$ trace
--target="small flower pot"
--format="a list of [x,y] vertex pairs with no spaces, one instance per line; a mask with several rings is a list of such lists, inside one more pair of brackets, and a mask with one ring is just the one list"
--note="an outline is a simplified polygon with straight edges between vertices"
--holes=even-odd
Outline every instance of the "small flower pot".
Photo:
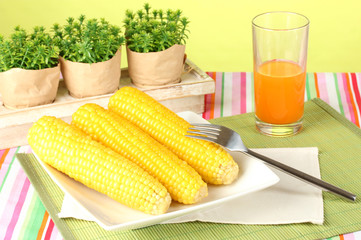
[[107,61],[95,63],[85,63],[73,62],[60,57],[61,70],[64,80],[66,86],[69,91],[70,95],[76,98],[82,98],[106,94],[113,93],[118,90],[121,73],[120,65],[121,61],[121,50],[119,49],[113,57]]
[[175,45],[163,51],[159,52],[140,53],[132,51],[127,47],[128,71],[133,84],[136,86],[143,88],[150,88],[170,84],[179,83],[181,80],[181,76],[184,67],[185,47],[184,45]]
[[16,68],[11,69],[5,72],[0,72],[0,92],[2,96],[2,100],[5,107],[14,109],[31,107],[41,105],[52,103],[55,100],[58,88],[60,76],[60,67],[59,65],[55,67],[38,70],[31,70]]

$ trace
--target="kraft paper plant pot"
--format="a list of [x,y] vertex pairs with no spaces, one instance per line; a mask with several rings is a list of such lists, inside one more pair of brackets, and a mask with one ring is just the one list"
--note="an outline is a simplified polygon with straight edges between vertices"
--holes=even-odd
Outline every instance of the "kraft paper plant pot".
[[128,72],[133,84],[139,87],[144,88],[150,88],[164,85],[177,83],[181,81],[181,75],[183,71],[184,67],[185,47],[184,45],[175,45],[163,51],[159,52],[140,53],[132,51],[127,46]]
[[60,76],[60,67],[59,65],[55,67],[38,70],[31,70],[16,68],[11,69],[5,72],[0,72],[0,92],[2,96],[3,103],[5,107],[14,109],[30,107],[52,103],[55,99],[57,94]]
[[61,70],[64,80],[66,86],[69,91],[70,95],[76,98],[82,98],[106,94],[112,93],[118,90],[121,73],[120,62],[121,64],[121,50],[119,49],[113,57],[107,61],[95,63],[85,63],[73,62],[60,57]]

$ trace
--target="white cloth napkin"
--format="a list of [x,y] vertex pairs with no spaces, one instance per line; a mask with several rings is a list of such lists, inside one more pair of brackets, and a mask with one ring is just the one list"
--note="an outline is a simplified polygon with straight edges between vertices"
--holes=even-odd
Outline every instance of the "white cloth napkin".
[[[241,224],[285,224],[306,222],[310,222],[316,224],[322,224],[324,219],[323,210],[323,206],[322,191],[318,189],[275,169],[271,168],[279,177],[280,181],[276,184],[266,189],[243,196],[225,203],[213,209],[201,211],[169,220],[163,223],[174,223],[194,221]],[[318,148],[275,148],[273,149],[252,149],[255,151],[298,169],[316,177],[320,178],[319,164],[318,159]],[[65,195],[61,211],[58,215],[61,218],[71,217],[86,220],[93,221],[94,217],[74,201],[71,196]]]

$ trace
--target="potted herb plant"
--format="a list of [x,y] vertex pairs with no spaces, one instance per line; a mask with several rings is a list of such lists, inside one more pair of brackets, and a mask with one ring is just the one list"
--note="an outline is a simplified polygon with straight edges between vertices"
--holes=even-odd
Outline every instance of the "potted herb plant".
[[121,72],[120,66],[121,58],[121,46],[124,42],[124,38],[121,31],[120,27],[111,24],[103,18],[99,20],[95,19],[86,20],[83,14],[76,20],[70,16],[67,20],[67,23],[63,26],[56,24],[52,25],[56,41],[60,49],[60,53],[61,71],[67,88],[72,96],[80,98],[105,94],[114,92],[118,89]]
[[135,13],[130,10],[126,10],[124,22],[127,50],[128,68],[130,77],[135,85],[144,88],[174,83],[180,82],[185,60],[185,44],[186,42],[189,22],[187,18],[182,16],[181,10],[151,10],[150,4],[146,3],[143,9],[139,10]]
[[44,27],[40,26],[34,28],[32,33],[28,34],[25,30],[17,26],[14,31],[8,39],[0,35],[0,92],[2,96],[2,100],[4,105],[9,108],[23,108],[46,104],[53,102],[56,97],[60,76],[60,69],[58,60],[59,54],[59,49],[54,43],[50,34],[46,32]]

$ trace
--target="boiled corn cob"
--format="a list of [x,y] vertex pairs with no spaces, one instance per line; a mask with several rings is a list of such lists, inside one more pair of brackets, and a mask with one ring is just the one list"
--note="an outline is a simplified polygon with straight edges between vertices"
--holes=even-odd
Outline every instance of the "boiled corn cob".
[[55,117],[44,116],[34,123],[28,133],[28,141],[35,154],[43,161],[72,178],[97,191],[107,195],[123,204],[135,209],[137,209],[149,214],[162,214],[168,210],[171,200],[170,196],[166,189],[161,183],[138,166],[112,150],[93,140],[79,129]]
[[207,183],[216,184],[228,184],[232,182],[237,178],[239,170],[238,166],[231,156],[220,146],[214,143],[185,137],[186,132],[190,124],[186,121],[145,93],[135,88],[129,87],[124,87],[119,90],[110,98],[108,106],[109,110],[113,111],[131,122],[149,134],[176,154],[181,159],[185,161],[197,171]]
[[172,152],[143,131],[125,119],[113,112],[107,110],[96,104],[89,103],[80,107],[72,116],[72,124],[82,130],[96,140],[109,147],[140,166],[157,179],[165,186],[173,199],[181,203],[188,204],[192,204],[197,202],[207,195],[207,185],[196,171],[185,162],[181,160]]

